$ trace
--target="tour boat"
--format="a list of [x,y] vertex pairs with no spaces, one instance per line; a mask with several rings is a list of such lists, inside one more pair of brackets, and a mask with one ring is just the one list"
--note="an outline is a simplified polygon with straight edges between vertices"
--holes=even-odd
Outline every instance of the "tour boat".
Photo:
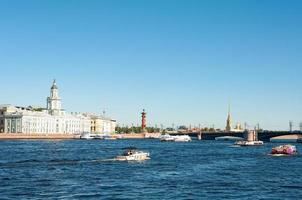
[[192,141],[191,138],[187,135],[182,135],[172,136],[168,134],[164,134],[166,135],[161,136],[160,141],[167,142],[188,142]]
[[215,140],[218,141],[241,141],[244,139],[241,137],[227,136],[223,136],[219,137],[216,137]]
[[263,141],[237,141],[236,140],[235,145],[242,146],[262,146],[264,144]]
[[237,146],[260,146],[264,144],[263,141],[259,141],[258,139],[258,135],[257,131],[253,130],[250,130],[245,132],[245,140],[243,141],[236,141],[235,144]]
[[282,145],[280,146],[279,146],[272,148],[271,154],[274,155],[293,155],[297,153],[296,147],[292,145]]
[[168,135],[170,134],[166,134],[160,137],[160,141],[164,142],[175,141],[175,140],[174,136]]
[[174,136],[175,138],[175,142],[189,142],[193,140],[189,137],[191,136],[186,135],[183,135],[179,136]]
[[146,152],[140,151],[139,152],[136,148],[130,147],[132,148],[127,148],[123,154],[124,155],[118,156],[116,157],[115,160],[120,161],[140,161],[149,160],[150,158],[150,154]]

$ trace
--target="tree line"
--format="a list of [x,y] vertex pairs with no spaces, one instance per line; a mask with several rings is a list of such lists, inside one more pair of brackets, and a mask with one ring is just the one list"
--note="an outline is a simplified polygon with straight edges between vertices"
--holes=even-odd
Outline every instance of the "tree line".
[[[115,130],[116,130],[116,133],[121,134],[139,133],[142,133],[143,131],[141,127],[127,127],[129,126],[123,127],[117,126]],[[160,129],[159,128],[151,127],[147,127],[146,129],[148,133],[153,133],[160,132]]]

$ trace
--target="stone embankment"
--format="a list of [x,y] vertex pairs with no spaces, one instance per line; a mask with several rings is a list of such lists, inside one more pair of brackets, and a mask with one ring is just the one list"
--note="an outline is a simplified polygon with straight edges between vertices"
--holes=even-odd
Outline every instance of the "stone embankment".
[[21,140],[32,139],[46,139],[50,140],[75,139],[79,139],[80,137],[79,135],[67,134],[26,134],[20,133],[16,134],[12,133],[1,133],[0,136],[0,140],[16,140],[23,139]]
[[[73,139],[80,139],[80,135],[68,134],[29,134],[17,133],[19,134],[13,133],[1,133],[0,136],[0,140],[16,140],[37,139],[56,140],[56,139],[60,140]],[[122,139],[138,139],[151,138],[155,138],[159,137],[160,134],[158,133],[138,133],[136,134],[113,134],[112,136],[113,138]]]

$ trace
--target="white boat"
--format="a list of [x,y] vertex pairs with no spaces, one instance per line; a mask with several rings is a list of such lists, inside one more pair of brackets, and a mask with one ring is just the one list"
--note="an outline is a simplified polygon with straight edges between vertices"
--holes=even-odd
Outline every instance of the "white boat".
[[235,145],[242,146],[260,146],[264,145],[263,141],[237,141],[236,140]]
[[82,135],[81,133],[80,139],[90,140],[96,138],[89,133],[83,133]]
[[174,136],[175,138],[175,142],[189,142],[193,140],[189,137],[191,136],[186,135],[183,135],[179,136]]
[[241,141],[244,139],[241,137],[227,136],[223,136],[219,137],[216,137],[215,140],[218,141]]
[[160,137],[160,141],[167,142],[171,141],[175,141],[175,138],[172,136],[168,134],[164,134],[166,135],[163,135]]
[[139,151],[135,148],[129,148],[127,149],[126,149],[124,153],[122,154],[124,155],[118,156],[116,157],[115,160],[120,161],[140,161],[149,160],[150,158],[150,154],[146,152],[140,151]]
[[168,134],[164,134],[166,135],[161,136],[160,141],[167,142],[189,142],[193,140],[187,135],[182,135],[172,136]]
[[258,135],[257,131],[253,130],[248,130],[250,131],[246,131],[245,136],[245,140],[243,141],[239,141],[235,142],[234,146],[235,145],[240,146],[259,146],[264,145],[263,141],[259,141],[258,139]]

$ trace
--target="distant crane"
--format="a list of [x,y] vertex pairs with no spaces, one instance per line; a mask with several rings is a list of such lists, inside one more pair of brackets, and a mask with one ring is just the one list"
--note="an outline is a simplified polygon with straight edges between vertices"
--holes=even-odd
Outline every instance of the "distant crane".
[[300,130],[302,133],[302,122],[300,122]]
[[244,124],[244,129],[247,130],[247,126],[248,126],[246,122]]
[[293,121],[289,121],[289,124],[290,132],[294,131],[293,130]]

